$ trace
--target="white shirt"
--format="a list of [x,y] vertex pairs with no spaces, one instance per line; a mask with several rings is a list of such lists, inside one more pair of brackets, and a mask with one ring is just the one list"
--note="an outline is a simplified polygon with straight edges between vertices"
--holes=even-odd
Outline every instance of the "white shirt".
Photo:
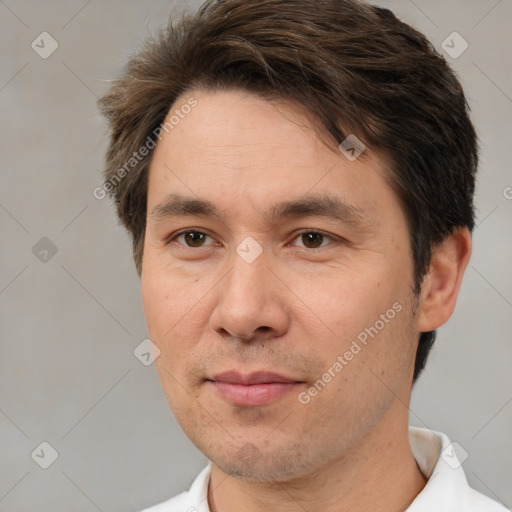
[[[409,427],[409,433],[413,454],[420,470],[428,480],[426,485],[405,512],[510,512],[504,506],[471,488],[468,483],[461,465],[447,436],[442,433],[422,428]],[[141,512],[210,512],[207,497],[208,485],[211,468],[211,461],[197,476],[189,490],[155,506]]]

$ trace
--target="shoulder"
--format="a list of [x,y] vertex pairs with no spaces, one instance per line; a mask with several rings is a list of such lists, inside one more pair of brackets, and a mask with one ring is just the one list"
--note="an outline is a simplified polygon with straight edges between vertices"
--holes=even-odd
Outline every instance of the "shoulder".
[[472,488],[469,488],[468,499],[468,512],[510,512],[510,510],[496,501],[479,492]]
[[189,492],[187,491],[179,494],[165,501],[146,509],[145,509],[140,512],[195,512],[195,507],[190,504],[189,496]]
[[207,492],[210,472],[211,470],[211,463],[209,463],[198,475],[192,484],[189,490],[181,493],[165,501],[146,509],[140,512],[209,512],[207,500]]

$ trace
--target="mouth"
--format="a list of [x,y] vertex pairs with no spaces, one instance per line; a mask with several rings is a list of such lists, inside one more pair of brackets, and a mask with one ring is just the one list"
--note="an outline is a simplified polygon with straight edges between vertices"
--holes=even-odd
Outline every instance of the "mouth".
[[299,387],[304,385],[305,381],[300,381],[277,373],[264,371],[243,375],[235,371],[229,371],[214,375],[211,379],[207,379],[207,383],[211,386],[220,397],[238,407],[257,407],[267,405],[285,396],[294,391],[297,392]]

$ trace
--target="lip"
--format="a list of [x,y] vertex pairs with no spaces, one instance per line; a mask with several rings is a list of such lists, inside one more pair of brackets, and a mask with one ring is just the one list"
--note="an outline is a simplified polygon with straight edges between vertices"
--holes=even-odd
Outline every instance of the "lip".
[[240,407],[256,407],[270,404],[275,401],[293,391],[297,391],[297,387],[305,383],[273,372],[262,371],[249,374],[243,375],[235,371],[229,371],[217,374],[211,379],[207,381],[215,390],[223,398],[234,405]]
[[288,383],[299,382],[295,379],[291,378],[273,372],[263,371],[259,371],[244,375],[236,371],[227,371],[215,375],[209,380],[233,384],[250,385],[259,384],[282,383]]

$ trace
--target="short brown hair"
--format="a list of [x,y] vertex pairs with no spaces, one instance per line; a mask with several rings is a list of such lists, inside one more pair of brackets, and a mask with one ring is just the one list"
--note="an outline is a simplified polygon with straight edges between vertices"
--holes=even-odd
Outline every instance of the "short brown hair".
[[[460,83],[445,61],[423,35],[396,18],[391,11],[351,0],[207,0],[196,14],[184,16],[175,26],[171,23],[156,36],[149,39],[127,64],[123,75],[99,101],[101,111],[109,119],[111,138],[106,157],[105,182],[115,202],[120,219],[132,236],[136,270],[141,273],[146,220],[147,182],[151,154],[141,159],[119,180],[119,171],[139,149],[154,137],[178,96],[190,90],[243,89],[267,99],[277,98],[288,99],[303,105],[322,128],[325,142],[335,147],[350,134],[354,134],[368,146],[383,153],[390,162],[389,180],[407,216],[414,264],[415,293],[419,293],[422,280],[431,262],[432,249],[457,227],[466,226],[472,231],[474,224],[473,196],[478,157],[476,135],[468,114],[468,106]],[[415,365],[414,382],[423,368],[436,334],[432,331],[420,335]]]

